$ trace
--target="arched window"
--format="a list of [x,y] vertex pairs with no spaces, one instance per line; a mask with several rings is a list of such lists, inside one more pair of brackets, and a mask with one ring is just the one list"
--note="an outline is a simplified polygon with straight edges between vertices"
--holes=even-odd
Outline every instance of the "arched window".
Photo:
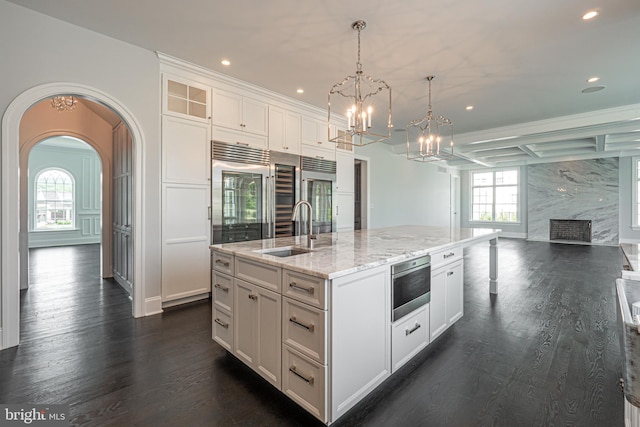
[[66,171],[61,169],[54,168],[44,170],[37,175],[35,181],[35,230],[51,230],[73,228],[74,226],[75,199],[74,194],[74,182],[71,174]]

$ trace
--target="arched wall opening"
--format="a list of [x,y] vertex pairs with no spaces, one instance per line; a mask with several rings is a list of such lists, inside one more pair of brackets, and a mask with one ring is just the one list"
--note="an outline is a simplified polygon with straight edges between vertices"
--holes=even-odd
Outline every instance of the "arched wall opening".
[[[21,125],[23,117],[39,102],[60,94],[70,94],[96,102],[109,108],[119,116],[130,132],[132,156],[132,176],[133,186],[131,231],[133,242],[133,264],[132,313],[136,318],[145,315],[144,263],[143,254],[144,231],[141,226],[142,212],[142,157],[144,141],[141,128],[129,110],[116,99],[106,93],[91,87],[70,83],[50,83],[27,90],[13,100],[5,112],[2,122],[2,141],[1,162],[2,184],[0,200],[1,204],[0,212],[2,245],[0,252],[1,280],[0,294],[2,298],[1,307],[2,324],[0,349],[11,347],[19,344],[19,291],[23,273],[20,267],[20,261],[27,248],[22,240],[21,225],[22,200],[20,191],[23,177],[19,170],[25,170],[28,156],[23,156],[21,152],[25,146],[27,151],[45,136],[41,132],[39,136],[25,137],[26,143],[22,145]],[[62,130],[51,125],[47,135],[63,134]],[[107,154],[96,148],[101,157]]]

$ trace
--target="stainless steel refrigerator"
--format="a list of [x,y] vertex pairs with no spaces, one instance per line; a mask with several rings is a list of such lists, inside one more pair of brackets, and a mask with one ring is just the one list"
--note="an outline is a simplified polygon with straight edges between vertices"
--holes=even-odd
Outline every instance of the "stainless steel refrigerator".
[[293,207],[300,196],[300,160],[299,156],[259,149],[240,144],[230,144],[214,141],[212,145],[212,243],[225,243],[279,237],[297,236],[299,228],[291,219]]

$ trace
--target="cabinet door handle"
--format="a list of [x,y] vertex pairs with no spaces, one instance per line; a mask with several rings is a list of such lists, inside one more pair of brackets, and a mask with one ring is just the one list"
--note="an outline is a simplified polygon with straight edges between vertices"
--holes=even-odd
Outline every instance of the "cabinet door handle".
[[217,318],[213,321],[218,324],[225,328],[228,328],[229,326],[229,324],[222,321],[218,318]]
[[221,265],[227,267],[229,267],[230,263],[228,262],[223,261],[219,259],[216,259],[215,262],[216,264]]
[[258,296],[253,294],[249,294],[248,297],[248,298],[254,300],[255,302],[258,298]]
[[214,287],[220,289],[225,292],[229,292],[229,288],[223,286],[218,283],[216,283]]
[[297,285],[296,282],[290,282],[289,286],[293,289],[296,290],[305,292],[311,295],[315,294],[314,293],[314,288],[312,287],[307,288]]
[[313,332],[314,330],[314,326],[313,324],[309,325],[307,325],[297,320],[295,316],[291,316],[289,320],[291,322],[301,327],[306,329],[310,332]]
[[418,323],[416,323],[414,327],[411,329],[406,329],[405,333],[407,337],[408,336],[420,328],[422,326]]
[[289,368],[289,371],[300,378],[307,383],[311,385],[315,384],[314,383],[314,377],[312,376],[308,377],[308,378],[298,372],[296,367],[297,366],[293,365]]
[[455,273],[453,271],[449,271],[448,273],[447,271],[447,276],[451,276]]
[[249,143],[245,143],[237,141],[236,144],[239,145],[247,146],[247,148],[250,144]]
[[442,256],[446,259],[455,255],[455,253],[451,252],[447,254],[445,254]]
[[317,156],[314,156],[318,159],[322,159],[320,160],[324,159],[324,156],[315,155]]

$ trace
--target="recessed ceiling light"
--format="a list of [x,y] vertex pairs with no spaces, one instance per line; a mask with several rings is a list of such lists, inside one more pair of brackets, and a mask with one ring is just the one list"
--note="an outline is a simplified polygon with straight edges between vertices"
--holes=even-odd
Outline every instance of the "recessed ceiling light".
[[466,110],[473,110],[474,108],[474,106],[472,105],[468,105],[467,107],[466,105]]
[[304,89],[300,88],[295,91],[299,94],[300,94],[304,93]]
[[588,83],[593,83],[599,80],[600,80],[600,78],[595,76],[593,77],[591,77],[588,79],[587,80]]
[[221,64],[225,66],[228,66],[232,63],[227,59],[223,59],[221,62]]
[[587,93],[591,93],[603,90],[606,87],[603,85],[597,85],[599,86],[594,86],[583,89],[581,92],[587,94]]
[[595,18],[597,15],[598,17],[599,12],[595,10],[593,10],[584,14],[582,18],[584,20],[589,20]]

